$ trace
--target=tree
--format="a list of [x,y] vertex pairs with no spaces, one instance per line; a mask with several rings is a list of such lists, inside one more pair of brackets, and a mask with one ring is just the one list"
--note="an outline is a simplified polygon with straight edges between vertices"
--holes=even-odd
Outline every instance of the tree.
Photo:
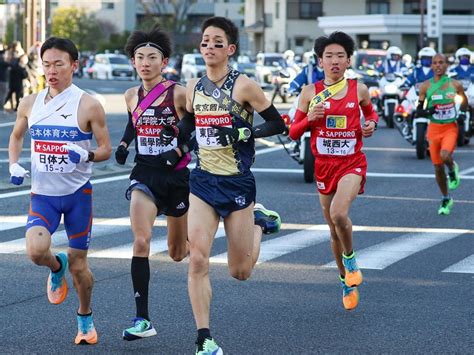
[[86,13],[84,8],[79,9],[75,7],[58,7],[54,13],[52,20],[51,31],[53,36],[68,38],[72,40],[81,51],[87,50],[96,51],[103,35],[96,21],[95,15]]

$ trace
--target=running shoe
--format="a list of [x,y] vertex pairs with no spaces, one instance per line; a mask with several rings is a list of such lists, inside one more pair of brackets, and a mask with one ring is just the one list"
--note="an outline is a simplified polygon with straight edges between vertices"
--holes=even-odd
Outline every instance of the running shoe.
[[356,308],[358,304],[359,300],[359,293],[357,288],[355,287],[348,287],[345,282],[344,278],[340,277],[341,285],[342,283],[343,295],[343,305],[346,310],[351,310]]
[[47,282],[47,294],[49,302],[53,304],[60,304],[65,300],[68,293],[68,289],[67,282],[65,277],[65,273],[68,267],[68,261],[67,254],[63,252],[56,255],[59,258],[61,267],[59,271],[55,273],[54,272],[50,272]]
[[363,277],[362,279],[362,274],[356,262],[355,255],[354,251],[350,256],[342,255],[342,261],[345,268],[345,282],[348,287],[353,287],[358,286],[362,283]]
[[262,204],[256,203],[253,210],[254,214],[254,221],[255,225],[259,225],[261,227],[264,234],[270,234],[275,233],[279,231],[281,227],[281,218],[277,212],[265,209],[265,208]]
[[133,320],[134,324],[133,326],[123,331],[123,339],[129,341],[140,339],[153,336],[157,334],[157,333],[153,326],[151,322],[141,317],[138,317]]
[[77,315],[78,328],[78,332],[75,340],[75,344],[80,345],[92,345],[98,343],[98,337],[93,321],[92,314],[87,315]]
[[453,207],[454,202],[452,198],[445,199],[443,198],[441,202],[441,204],[438,210],[438,215],[449,215],[451,211],[452,205]]
[[223,355],[223,352],[222,347],[221,349],[213,338],[206,338],[203,343],[202,345],[198,345],[196,341],[196,355]]
[[459,168],[458,164],[455,161],[454,163],[454,167],[453,171],[448,173],[448,184],[449,190],[453,190],[457,189],[460,183]]

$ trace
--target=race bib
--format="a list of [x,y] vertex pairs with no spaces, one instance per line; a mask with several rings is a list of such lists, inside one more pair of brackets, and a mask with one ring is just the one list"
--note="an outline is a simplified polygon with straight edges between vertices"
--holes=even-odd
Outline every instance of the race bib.
[[354,150],[356,145],[357,139],[353,138],[341,138],[336,139],[332,138],[318,137],[316,140],[316,145],[318,153],[324,155],[329,155],[342,156],[354,154]]
[[215,116],[210,116],[196,115],[195,121],[196,129],[196,139],[199,145],[199,146],[212,147],[222,147],[222,145],[217,142],[217,137],[215,131],[215,129],[211,126],[215,126],[232,128],[232,118],[230,114],[225,114],[221,115]]
[[140,125],[136,127],[137,135],[138,153],[142,155],[158,155],[177,147],[177,138],[174,138],[170,144],[166,145],[162,144],[159,136],[162,128],[161,126],[147,125]]
[[69,160],[68,151],[64,148],[65,144],[64,142],[58,142],[40,141],[36,140],[32,143],[34,144],[32,158],[35,162],[38,171],[52,173],[71,173],[77,165]]
[[456,112],[455,108],[454,103],[450,103],[446,104],[435,104],[434,106],[436,111],[433,115],[433,118],[437,120],[450,120],[456,117]]

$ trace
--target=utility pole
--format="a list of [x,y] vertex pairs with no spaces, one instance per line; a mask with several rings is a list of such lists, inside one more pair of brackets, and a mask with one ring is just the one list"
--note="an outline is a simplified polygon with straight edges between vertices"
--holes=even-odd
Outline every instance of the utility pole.
[[419,49],[423,48],[424,46],[424,20],[425,4],[425,0],[420,0],[420,7],[421,25],[419,39]]

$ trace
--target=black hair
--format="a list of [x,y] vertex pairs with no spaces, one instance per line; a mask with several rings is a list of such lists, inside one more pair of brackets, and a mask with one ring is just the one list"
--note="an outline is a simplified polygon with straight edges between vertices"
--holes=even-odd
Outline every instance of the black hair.
[[50,37],[45,41],[41,47],[40,52],[41,60],[43,57],[43,55],[46,50],[54,48],[68,53],[72,61],[78,60],[79,55],[78,50],[75,44],[71,40],[64,38],[54,37]]
[[223,17],[215,16],[205,20],[201,27],[202,34],[209,27],[214,27],[222,29],[225,33],[229,44],[234,44],[237,48],[238,46],[239,31],[236,26],[230,19]]
[[158,23],[153,26],[151,30],[147,32],[138,30],[133,31],[128,38],[124,48],[125,52],[131,58],[133,58],[135,53],[135,49],[139,44],[150,42],[155,44],[160,47],[164,58],[170,58],[172,51],[172,45],[171,40],[169,34],[165,32],[160,29],[160,25]]
[[344,49],[348,57],[351,57],[354,51],[355,47],[355,43],[351,36],[343,32],[339,31],[335,31],[328,36],[323,36],[319,37],[315,40],[314,47],[314,51],[319,58],[323,58],[323,53],[325,49],[328,45],[335,44],[341,45]]

